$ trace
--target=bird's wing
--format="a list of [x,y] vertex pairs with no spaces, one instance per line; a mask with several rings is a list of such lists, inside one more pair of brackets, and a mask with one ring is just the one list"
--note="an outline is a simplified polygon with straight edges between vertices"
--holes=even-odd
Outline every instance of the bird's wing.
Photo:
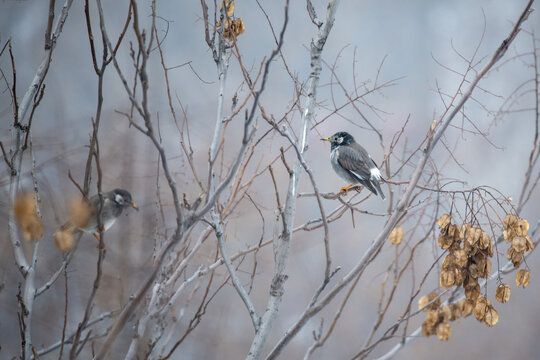
[[363,180],[369,179],[371,174],[370,169],[374,166],[373,162],[365,150],[358,145],[359,149],[347,146],[341,146],[339,149],[339,154],[338,161],[341,166],[345,169],[350,171],[359,178]]

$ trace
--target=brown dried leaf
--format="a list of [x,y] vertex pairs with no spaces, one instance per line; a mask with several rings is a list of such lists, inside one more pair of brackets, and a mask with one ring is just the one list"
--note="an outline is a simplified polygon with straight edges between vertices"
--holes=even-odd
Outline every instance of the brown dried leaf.
[[499,302],[504,303],[508,302],[511,294],[510,286],[506,284],[501,284],[497,287],[496,294],[496,298]]
[[403,231],[401,227],[395,227],[392,231],[389,236],[389,240],[392,244],[397,245],[401,243],[402,241],[403,235]]
[[436,334],[438,339],[442,341],[446,341],[449,340],[450,336],[450,325],[447,323],[439,323],[436,329]]
[[68,229],[64,229],[62,230],[58,230],[54,235],[54,242],[56,246],[60,251],[65,252],[71,249],[73,246],[74,241],[72,232]]
[[439,321],[439,311],[437,310],[429,310],[426,316],[426,321],[424,322],[430,326],[435,326]]
[[523,286],[523,288],[526,288],[530,283],[530,272],[527,270],[519,270],[517,274],[516,273],[516,277],[515,281],[517,286]]

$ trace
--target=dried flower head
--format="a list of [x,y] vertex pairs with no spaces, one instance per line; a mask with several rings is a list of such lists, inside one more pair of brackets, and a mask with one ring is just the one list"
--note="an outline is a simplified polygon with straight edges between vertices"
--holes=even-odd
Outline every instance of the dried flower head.
[[72,232],[68,229],[61,229],[57,231],[56,231],[54,235],[54,242],[56,246],[60,251],[65,252],[70,250],[73,246],[74,241]]
[[83,228],[87,226],[93,213],[93,209],[89,203],[86,199],[80,199],[72,198],[69,203],[69,222],[73,227],[78,228]]
[[37,204],[36,200],[32,194],[25,192],[20,192],[15,199],[13,207],[15,218],[21,228],[23,237],[27,240],[32,240],[37,241],[43,236],[43,225],[41,220],[37,214]]

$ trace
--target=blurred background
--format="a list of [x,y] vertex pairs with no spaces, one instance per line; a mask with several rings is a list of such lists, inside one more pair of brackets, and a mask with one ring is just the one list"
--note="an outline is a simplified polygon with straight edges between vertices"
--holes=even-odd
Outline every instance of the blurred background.
[[[451,2],[416,0],[404,2],[384,1],[341,1],[324,53],[315,122],[326,120],[311,131],[306,158],[322,192],[335,192],[344,184],[330,168],[329,145],[318,140],[341,130],[350,131],[380,165],[393,138],[409,120],[394,156],[393,170],[420,145],[433,120],[441,118],[449,99],[441,94],[454,94],[473,54],[476,74],[508,34],[527,1],[484,0]],[[446,190],[488,185],[516,202],[520,195],[534,137],[538,79],[534,65],[540,44],[531,34],[540,32],[539,13],[533,12],[503,60],[485,78],[445,136],[445,144],[435,150],[432,158],[442,178],[460,180]],[[99,137],[104,191],[119,187],[130,191],[141,212],[127,211],[106,236],[107,252],[93,314],[119,309],[147,275],[158,239],[169,237],[174,229],[174,214],[170,194],[159,168],[158,155],[148,138],[136,131],[120,112],[130,112],[130,102],[112,64],[105,73],[103,114]],[[97,78],[94,74],[82,2],[74,2],[55,50],[43,99],[33,118],[32,135],[45,231],[38,261],[37,284],[45,283],[62,262],[62,255],[53,245],[52,234],[66,220],[69,199],[79,194],[67,174],[82,182],[97,100]],[[149,64],[150,108],[181,193],[193,201],[200,193],[180,146],[179,130],[189,126],[194,163],[206,183],[208,153],[216,117],[218,86],[216,65],[205,41],[201,7],[199,2],[157,1],[157,26],[167,67],[183,65],[169,71],[169,82],[179,124],[172,119],[159,53],[152,51]],[[535,252],[527,260],[532,282],[525,290],[514,287],[512,273],[503,278],[513,288],[509,304],[495,304],[501,320],[491,329],[471,317],[451,324],[452,333],[449,341],[420,337],[402,350],[396,359],[478,359],[536,359],[540,347],[536,339],[540,326],[536,299],[540,294],[536,276],[539,260]],[[211,302],[200,324],[171,358],[186,359],[232,359],[245,357],[254,334],[251,321],[233,286],[226,284]],[[309,46],[318,31],[308,17],[304,1],[292,1],[282,54],[284,59],[275,59],[261,105],[279,120],[297,98],[291,74],[302,84],[310,73]],[[381,284],[395,250],[388,246],[364,274],[330,340],[313,354],[314,359],[351,358],[359,351],[376,318]],[[11,39],[17,74],[17,95],[24,94],[42,60],[48,2],[0,0],[0,45]],[[268,351],[306,307],[324,272],[323,231],[297,231],[291,247],[285,296],[267,346]],[[9,170],[2,161],[0,175],[0,358],[16,358],[20,347],[17,314],[17,286],[23,279],[16,268],[7,231]],[[352,269],[383,225],[388,204],[373,196],[359,206],[372,214],[356,215],[352,223],[350,213],[330,224],[333,265],[343,267],[331,284]],[[227,225],[227,243],[231,254],[271,238],[275,231],[275,196],[270,176],[266,173],[255,179],[250,192],[263,216],[247,201],[241,203]],[[243,20],[246,30],[237,40],[244,65],[254,77],[263,59],[276,45],[263,8],[277,34],[283,23],[283,1],[236,1],[235,15]],[[85,234],[68,268],[69,289],[68,332],[74,331],[81,318],[95,276],[97,252],[95,239]],[[60,278],[49,291],[36,300],[32,322],[35,347],[47,347],[61,338],[64,311],[64,278]],[[333,303],[307,324],[283,352],[282,358],[300,359],[313,341],[312,331],[318,329],[322,317],[328,325],[344,295],[340,294]],[[251,296],[259,313],[263,313],[273,272],[272,249],[266,246],[257,255],[258,266]],[[0,82],[0,138],[6,147],[11,144],[12,104],[6,82],[12,82],[10,57],[2,54],[0,65],[5,77]],[[243,100],[248,91],[237,63],[232,57],[226,83],[224,115],[231,115],[234,95]],[[278,134],[266,136],[247,171],[252,174],[263,170],[286,143]],[[347,101],[337,79],[351,92],[365,82],[365,88],[387,83],[364,97],[358,106],[382,136],[382,140],[350,105],[333,112]],[[106,23],[110,37],[116,38],[124,25],[129,1],[104,3]],[[242,134],[242,114],[228,126],[222,158],[224,172],[236,153]],[[419,279],[439,255],[435,237],[430,237],[415,254],[414,267]],[[201,289],[191,299],[183,298],[171,316],[178,318],[178,337],[184,332],[201,295]],[[211,236],[191,263],[186,275],[215,261],[216,241]],[[299,198],[295,223],[299,226],[320,215],[314,197]],[[386,321],[393,325],[411,296],[411,285],[400,287]],[[540,218],[539,195],[537,190],[519,215],[535,225]],[[119,50],[118,61],[130,80],[133,76],[133,65],[129,55],[130,31]],[[127,324],[109,357],[121,358],[130,342],[134,324]],[[283,202],[289,180],[285,169],[278,161],[274,166]],[[150,29],[150,2],[139,1],[141,26]],[[419,296],[438,288],[437,271],[429,276]],[[249,284],[252,256],[239,268],[244,284]],[[300,134],[300,119],[298,110],[288,119],[294,132]],[[380,345],[369,357],[384,354],[399,338]],[[259,116],[256,140],[271,127]],[[326,2],[314,0],[319,19],[325,19]],[[95,3],[90,8],[95,36],[99,32]],[[22,187],[32,188],[27,158]],[[408,324],[411,331],[421,324],[425,316],[419,315]],[[158,184],[165,217],[160,219],[157,204]],[[300,192],[313,192],[304,173]],[[340,204],[335,200],[323,201],[327,213]],[[441,199],[442,209],[427,209],[434,218],[450,203]],[[218,268],[216,278],[225,282],[226,268]],[[486,292],[493,299],[496,285],[490,284]],[[413,170],[406,165],[401,181]],[[201,226],[194,228],[194,239],[201,232]],[[90,194],[96,194],[95,175]],[[42,358],[57,358],[57,351]],[[501,249],[501,262],[505,263],[505,250]],[[395,186],[395,197],[404,187]],[[56,2],[57,16],[63,3]],[[204,289],[207,277],[197,285]],[[295,155],[288,153],[290,165]]]

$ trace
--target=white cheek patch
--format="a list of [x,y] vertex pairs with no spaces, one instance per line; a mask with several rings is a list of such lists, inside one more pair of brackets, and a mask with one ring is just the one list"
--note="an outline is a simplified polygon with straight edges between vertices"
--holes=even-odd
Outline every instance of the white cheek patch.
[[370,169],[371,177],[376,179],[380,179],[381,178],[381,174],[379,169],[375,167]]
[[122,196],[118,194],[116,194],[115,197],[115,202],[119,204],[123,204],[124,200]]

